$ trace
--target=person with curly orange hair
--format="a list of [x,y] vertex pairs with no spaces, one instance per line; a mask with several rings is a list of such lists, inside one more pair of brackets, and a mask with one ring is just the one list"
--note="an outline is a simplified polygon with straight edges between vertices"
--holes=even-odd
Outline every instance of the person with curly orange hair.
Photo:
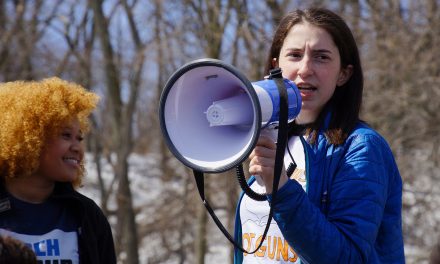
[[79,85],[56,78],[50,78],[39,81],[19,81],[0,84],[0,234],[13,237],[23,242],[33,249],[39,261],[54,263],[116,263],[114,244],[111,229],[107,219],[94,201],[79,193],[75,188],[80,186],[85,171],[83,138],[89,127],[88,118],[97,105],[99,98],[96,94],[88,91]]

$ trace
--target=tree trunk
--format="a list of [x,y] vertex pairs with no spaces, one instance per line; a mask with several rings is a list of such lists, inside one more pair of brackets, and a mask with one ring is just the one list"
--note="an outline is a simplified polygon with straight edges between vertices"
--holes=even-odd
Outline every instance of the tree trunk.
[[196,261],[197,264],[204,264],[205,262],[205,256],[207,248],[206,240],[207,224],[207,215],[206,210],[203,204],[202,203],[198,203],[197,214],[197,229],[195,245]]
[[116,155],[115,176],[119,181],[117,196],[118,214],[118,224],[116,238],[116,242],[118,253],[125,252],[127,257],[123,260],[124,263],[133,264],[139,263],[137,228],[135,220],[135,213],[133,209],[130,182],[128,176],[128,157],[131,151],[131,139],[132,141],[131,128],[132,124],[131,119],[132,112],[129,110],[132,106],[124,107],[121,97],[121,91],[119,76],[119,72],[114,62],[114,55],[110,40],[108,29],[108,23],[104,15],[102,8],[102,0],[90,1],[94,11],[94,16],[95,24],[102,47],[104,62],[105,78],[109,97],[112,122],[112,132],[114,143],[114,150]]

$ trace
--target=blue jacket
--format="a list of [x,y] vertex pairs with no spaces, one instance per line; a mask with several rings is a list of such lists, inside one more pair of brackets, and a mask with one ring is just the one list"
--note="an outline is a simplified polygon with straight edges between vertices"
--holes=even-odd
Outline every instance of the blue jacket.
[[[303,191],[301,185],[294,180],[290,180],[278,190],[274,207],[274,217],[284,237],[299,256],[303,263],[405,263],[402,233],[401,211],[402,205],[402,180],[392,153],[386,141],[376,132],[363,123],[359,123],[343,144],[338,146],[330,145],[323,134],[318,135],[317,144],[310,144],[302,140],[305,149],[306,163],[307,192]],[[241,244],[240,209],[237,205],[235,229],[236,240]],[[242,263],[243,255],[240,250],[235,249],[234,263]],[[271,195],[267,198],[272,205]]]

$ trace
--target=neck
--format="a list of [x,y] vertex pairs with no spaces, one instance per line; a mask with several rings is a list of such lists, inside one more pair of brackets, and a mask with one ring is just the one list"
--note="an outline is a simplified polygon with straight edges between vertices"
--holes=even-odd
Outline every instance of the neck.
[[20,177],[6,180],[6,190],[12,195],[16,198],[29,203],[43,203],[52,193],[55,185],[56,184],[52,181],[43,180],[34,175],[24,177]]
[[300,113],[295,120],[296,124],[302,125],[304,124],[308,124],[312,123],[316,120],[317,116],[316,114],[313,114],[307,111],[301,111]]

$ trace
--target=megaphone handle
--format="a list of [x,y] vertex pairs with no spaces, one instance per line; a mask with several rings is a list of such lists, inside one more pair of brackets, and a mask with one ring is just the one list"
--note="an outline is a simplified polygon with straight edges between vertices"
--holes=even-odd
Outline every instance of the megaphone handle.
[[273,217],[273,210],[271,206],[269,213],[268,221],[261,240],[257,248],[253,251],[249,252],[236,242],[233,237],[232,237],[218,218],[209,203],[204,194],[204,177],[203,172],[198,171],[193,169],[193,173],[196,181],[196,185],[204,205],[210,215],[216,224],[228,240],[237,248],[243,252],[247,254],[253,254],[259,250],[265,240],[268,231],[270,226],[270,223]]

